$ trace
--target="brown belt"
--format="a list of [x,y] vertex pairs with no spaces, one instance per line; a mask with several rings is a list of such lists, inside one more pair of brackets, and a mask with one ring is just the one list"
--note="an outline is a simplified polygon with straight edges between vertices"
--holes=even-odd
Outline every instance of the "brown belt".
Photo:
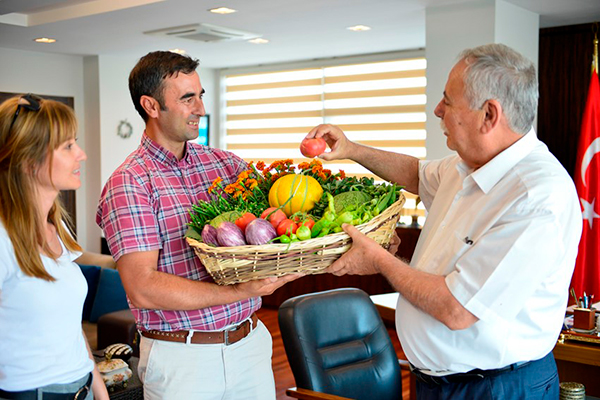
[[230,345],[235,343],[246,337],[252,330],[256,328],[258,319],[255,313],[249,319],[232,328],[222,331],[188,331],[186,330],[169,332],[165,331],[149,330],[140,332],[142,336],[153,339],[167,341],[183,343],[200,344],[221,344]]

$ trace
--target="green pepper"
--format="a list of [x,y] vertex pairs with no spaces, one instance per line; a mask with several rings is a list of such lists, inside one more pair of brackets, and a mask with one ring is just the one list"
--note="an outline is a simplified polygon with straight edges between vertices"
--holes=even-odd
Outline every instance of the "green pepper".
[[380,198],[375,208],[377,212],[376,216],[377,215],[387,208],[387,207],[392,195],[392,192],[396,190],[394,186],[391,186],[392,190],[389,190],[385,195]]
[[291,235],[290,233],[290,238],[291,242],[295,242],[299,241],[299,240],[296,234],[292,233]]
[[311,230],[311,237],[315,237],[319,236],[322,230],[330,226],[331,224],[335,219],[335,213],[331,213],[329,210],[324,213],[322,218],[318,221],[315,224]]
[[356,217],[356,216],[353,212],[347,211],[339,215],[335,221],[340,226],[344,223],[351,223]]
[[286,244],[291,242],[291,240],[289,236],[285,235],[282,235],[278,238],[280,242]]
[[327,227],[323,228],[317,236],[318,237],[323,237],[329,234],[331,227],[332,223],[330,223]]

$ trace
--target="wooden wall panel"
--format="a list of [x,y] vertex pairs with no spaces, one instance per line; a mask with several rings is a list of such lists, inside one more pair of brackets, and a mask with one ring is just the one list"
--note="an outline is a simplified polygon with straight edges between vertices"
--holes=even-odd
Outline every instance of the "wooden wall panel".
[[572,177],[574,171],[582,117],[585,105],[591,73],[591,64],[593,49],[593,24],[582,24],[569,26],[541,29],[539,41],[539,73],[540,95],[538,117],[538,137],[547,144],[550,150],[558,159]]

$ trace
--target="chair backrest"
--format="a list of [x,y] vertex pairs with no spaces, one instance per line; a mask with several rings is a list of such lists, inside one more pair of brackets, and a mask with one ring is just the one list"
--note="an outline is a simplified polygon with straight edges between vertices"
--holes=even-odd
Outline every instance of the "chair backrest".
[[386,329],[374,305],[367,294],[360,289],[334,289],[333,290],[299,296],[287,300],[280,306],[278,315],[280,328],[285,349],[297,386],[315,391],[356,399],[398,400],[402,398],[402,387],[401,374],[396,353]]

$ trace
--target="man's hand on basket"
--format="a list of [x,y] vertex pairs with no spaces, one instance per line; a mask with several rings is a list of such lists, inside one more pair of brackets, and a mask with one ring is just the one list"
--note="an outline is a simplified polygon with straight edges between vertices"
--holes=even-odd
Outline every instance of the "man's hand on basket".
[[326,271],[337,276],[341,276],[346,274],[355,275],[370,275],[380,273],[379,263],[378,260],[382,259],[382,256],[389,256],[388,252],[376,242],[357,230],[354,226],[347,224],[343,224],[342,229],[351,237],[353,244],[349,251],[332,264]]
[[253,297],[270,295],[276,290],[287,283],[288,283],[303,276],[302,274],[292,274],[280,277],[272,277],[240,283],[236,285],[236,289],[241,292],[248,294],[246,297]]
[[391,238],[388,249],[388,252],[393,255],[396,256],[401,240],[394,230],[394,232]]

